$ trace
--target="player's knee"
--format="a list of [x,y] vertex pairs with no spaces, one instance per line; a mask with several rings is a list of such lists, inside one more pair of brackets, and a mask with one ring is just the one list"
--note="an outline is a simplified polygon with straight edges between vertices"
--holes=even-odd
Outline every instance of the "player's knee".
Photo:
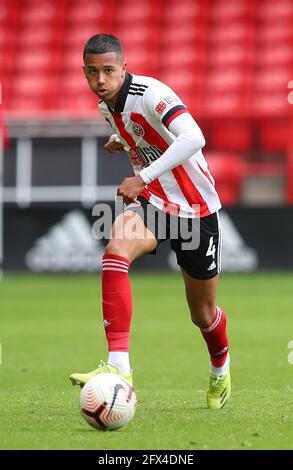
[[111,240],[107,245],[105,249],[105,254],[112,255],[123,256],[121,257],[129,258],[129,253],[125,246],[119,241],[115,240]]
[[198,305],[192,310],[191,315],[192,321],[195,325],[201,329],[203,328],[207,328],[212,322],[213,318],[214,318],[215,310],[214,306],[207,303],[205,304],[200,304]]

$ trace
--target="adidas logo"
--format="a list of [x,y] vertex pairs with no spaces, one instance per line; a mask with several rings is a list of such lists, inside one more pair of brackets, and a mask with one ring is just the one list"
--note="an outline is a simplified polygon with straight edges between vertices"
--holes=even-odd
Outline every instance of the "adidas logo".
[[80,210],[73,210],[65,215],[60,222],[50,228],[47,234],[36,240],[34,245],[28,252],[25,257],[26,264],[30,270],[37,272],[58,272],[65,271],[74,272],[78,271],[95,272],[101,268],[101,258],[104,251],[103,245],[95,239],[92,234],[91,226],[86,217]]
[[106,319],[103,321],[104,325],[105,328],[111,324],[112,323],[108,322]]
[[221,355],[222,354],[228,351],[228,349],[230,348],[227,347],[223,348],[220,352],[216,353],[215,352],[215,356]]
[[209,267],[206,269],[209,271],[215,269],[217,267],[215,261],[213,261]]

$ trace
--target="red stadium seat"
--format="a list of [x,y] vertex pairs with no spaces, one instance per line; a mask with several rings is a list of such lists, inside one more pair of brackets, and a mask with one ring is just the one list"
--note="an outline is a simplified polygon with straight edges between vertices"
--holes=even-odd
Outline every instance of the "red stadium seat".
[[227,120],[223,122],[216,122],[212,125],[209,133],[210,141],[214,149],[222,151],[233,151],[242,152],[249,151],[252,145],[252,134],[251,127],[247,121],[238,120],[234,119],[235,120]]
[[260,117],[265,117],[272,116],[270,117],[279,116],[289,116],[292,106],[288,102],[288,89],[279,90],[269,91],[270,90],[256,92],[253,101],[253,109],[256,114]]
[[286,43],[281,44],[272,44],[262,47],[262,53],[258,57],[258,61],[257,65],[261,67],[265,67],[269,68],[276,67],[280,68],[280,66],[284,66],[289,69],[293,63],[293,49],[291,45]]
[[60,53],[51,51],[47,48],[43,48],[38,48],[30,49],[29,52],[24,50],[19,52],[17,59],[17,63],[15,64],[15,68],[19,74],[24,74],[32,72],[38,70],[40,74],[50,74],[50,72],[56,74],[56,67],[59,72],[61,61]]
[[197,94],[202,93],[203,88],[204,84],[204,79],[203,75],[199,73],[195,73],[187,67],[186,69],[179,69],[178,71],[175,69],[166,69],[161,75],[162,81],[178,92],[181,97],[180,92],[185,91]]
[[[283,116],[288,114],[287,89],[288,82],[292,77],[292,47],[293,39],[292,0],[266,0],[265,6],[256,0],[245,1],[241,0],[218,0],[211,5],[210,1],[196,2],[192,0],[169,0],[168,5],[152,0],[141,2],[134,0],[121,0],[118,8],[115,0],[109,0],[105,3],[93,0],[13,0],[0,0],[0,78],[5,84],[6,95],[16,92],[12,74],[16,71],[21,83],[28,81],[28,74],[32,71],[30,94],[35,95],[39,107],[43,102],[47,106],[42,76],[57,79],[57,88],[65,96],[63,102],[71,103],[75,93],[85,96],[81,100],[84,106],[87,101],[87,85],[82,74],[82,58],[83,46],[91,35],[102,32],[111,33],[121,38],[124,45],[129,70],[137,74],[152,75],[168,83],[197,115],[212,117],[234,115],[238,118],[249,116]],[[235,141],[231,148],[239,142],[242,149],[247,148],[249,139],[243,130],[238,129],[233,135]],[[37,68],[40,75],[40,85],[34,82],[34,72]],[[221,143],[221,132],[212,135],[216,143]],[[28,103],[28,93],[24,90],[24,100]],[[15,96],[11,96],[10,103],[16,103]],[[15,51],[17,51],[17,63],[15,67]]]
[[57,109],[65,112],[78,113],[82,113],[86,114],[90,111],[96,111],[98,117],[98,98],[89,92],[86,92],[82,94],[71,93],[73,94],[59,93],[58,95],[56,107]]
[[125,49],[128,66],[128,70],[133,73],[139,75],[145,75],[152,74],[157,75],[158,71],[159,63],[159,55],[157,50],[149,50],[142,47],[142,48]]
[[252,88],[253,80],[253,76],[251,71],[237,67],[230,67],[232,68],[227,68],[210,70],[208,77],[206,82],[207,92],[211,91],[213,92],[218,91],[229,92],[238,91],[244,93]]
[[95,23],[103,22],[107,22],[111,20],[110,10],[108,7],[108,3],[98,2],[95,1],[93,2],[90,1],[83,4],[79,2],[71,4],[66,16],[66,21],[70,24],[75,26],[75,27],[83,24],[97,22]]
[[49,97],[51,98],[40,96],[30,96],[17,95],[9,97],[11,98],[6,102],[6,106],[7,110],[12,110],[19,114],[23,114],[26,119],[29,114],[34,114],[35,112],[52,111],[56,110],[56,102],[53,96]]
[[55,26],[56,27],[64,22],[67,12],[61,1],[59,5],[57,5],[51,2],[38,2],[40,3],[30,5],[30,7],[22,11],[21,18],[21,25],[25,27],[35,27],[41,24],[44,26],[47,25]]
[[85,94],[90,91],[89,86],[83,74],[83,72],[81,68],[80,69],[76,74],[76,72],[68,71],[70,72],[65,72],[62,78],[62,82],[63,86],[60,87],[60,93],[71,94],[69,95],[76,94]]
[[290,136],[290,124],[288,119],[263,119],[260,125],[260,144],[263,149],[268,151],[285,152],[288,148]]
[[209,31],[208,26],[204,24],[198,25],[190,21],[182,23],[181,21],[177,21],[168,24],[167,27],[160,31],[160,36],[162,43],[163,41],[164,46],[178,50],[178,44],[181,48],[193,46],[195,46],[197,49],[199,45],[205,46],[209,35]]
[[186,45],[185,47],[179,50],[172,48],[166,47],[164,57],[160,58],[161,65],[161,69],[164,70],[167,68],[171,69],[174,68],[178,68],[182,69],[186,69],[187,74],[188,72],[188,67],[196,75],[202,68],[206,66],[207,60],[207,56],[205,52],[202,48],[198,47],[191,47],[191,45]]
[[21,48],[27,52],[28,54],[31,49],[32,51],[36,48],[54,48],[60,44],[63,39],[64,33],[63,29],[57,29],[52,26],[48,25],[43,25],[37,24],[32,27],[23,28],[21,36]]
[[264,23],[262,27],[258,32],[258,41],[261,45],[265,44],[268,46],[272,44],[273,45],[281,43],[282,44],[292,44],[293,38],[293,33],[292,22],[288,19],[284,19],[286,20],[269,22]]
[[293,4],[291,0],[281,0],[277,2],[273,0],[267,0],[265,8],[259,8],[258,12],[260,19],[264,20],[270,20],[274,21],[284,19],[293,18]]
[[72,49],[72,50],[71,54],[65,54],[63,58],[63,65],[62,63],[63,68],[62,72],[65,72],[70,71],[74,74],[82,74],[83,58],[83,47],[84,43],[81,44],[83,45],[79,45],[78,48]]
[[205,152],[205,156],[208,162],[211,173],[215,179],[216,183],[216,188],[219,194],[223,206],[233,205],[239,203],[241,192],[241,187],[244,176],[244,169],[242,157],[238,154],[231,153],[211,152]]
[[106,32],[102,28],[102,26],[94,23],[90,23],[88,24],[83,24],[76,28],[72,28],[67,34],[64,40],[64,44],[67,48],[70,47],[75,52],[77,49],[82,51],[85,44],[91,36],[99,33]]
[[271,92],[275,91],[279,92],[287,88],[289,82],[292,77],[291,72],[289,67],[285,67],[281,66],[282,67],[276,68],[269,67],[261,70],[256,74],[255,78],[255,82],[256,90],[259,90],[261,92],[271,91]]
[[14,95],[25,96],[41,96],[52,95],[57,90],[58,80],[56,76],[41,75],[37,73],[36,75],[29,74],[20,76],[17,79],[13,84],[13,91]]
[[243,91],[237,90],[239,91],[216,91],[204,92],[202,100],[202,105],[204,110],[204,114],[210,117],[210,118],[215,117],[217,118],[221,116],[223,119],[227,117],[236,116],[237,118],[241,116],[248,116],[251,109],[251,93]]
[[127,30],[123,27],[118,27],[115,33],[120,39],[125,50],[131,49],[135,49],[136,47],[148,49],[151,47],[154,49],[157,49],[157,45],[160,40],[161,34],[160,29],[153,26],[151,27],[147,24],[132,24]]
[[0,28],[1,30],[6,29],[7,31],[11,28],[15,27],[19,23],[20,15],[17,3],[12,1],[12,2],[8,1],[4,2],[2,1],[0,5]]
[[222,68],[226,69],[227,67],[231,68],[242,67],[249,67],[254,66],[256,58],[256,53],[255,46],[251,44],[247,45],[237,44],[228,44],[225,48],[221,47],[215,47],[209,52],[208,58],[210,65],[216,68]]
[[227,2],[226,0],[222,0],[215,2],[211,11],[211,18],[214,22],[219,23],[219,22],[224,23],[234,21],[253,21],[257,11],[257,2],[251,0],[247,1],[243,0],[242,1],[236,0]]
[[251,43],[255,43],[257,35],[257,33],[255,25],[250,23],[249,24],[245,24],[241,22],[232,22],[224,26],[215,24],[210,31],[210,40],[211,44],[220,46],[224,47],[229,44],[239,44],[245,45]]
[[169,0],[168,6],[164,12],[164,18],[167,22],[176,20],[185,21],[193,21],[200,22],[209,16],[209,7],[208,2],[195,2],[192,0]]
[[134,24],[139,24],[143,26],[146,24],[154,24],[160,20],[161,12],[160,5],[159,7],[158,2],[149,2],[151,1],[138,2],[135,0],[124,0],[123,3],[119,9],[119,12],[116,16],[117,27],[125,25],[127,30],[130,26]]

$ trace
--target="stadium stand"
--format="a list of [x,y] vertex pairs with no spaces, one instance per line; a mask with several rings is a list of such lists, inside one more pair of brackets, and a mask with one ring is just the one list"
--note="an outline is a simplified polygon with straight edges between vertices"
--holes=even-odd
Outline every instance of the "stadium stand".
[[[262,2],[255,0],[208,0],[204,1],[184,0],[169,0],[167,7],[164,1],[146,0],[142,2],[126,0],[114,1],[101,2],[97,0],[0,0],[0,78],[4,88],[4,106],[12,113],[52,113],[65,112],[84,116],[96,110],[97,101],[86,86],[81,67],[82,47],[90,35],[100,32],[111,33],[121,38],[125,47],[129,70],[137,74],[151,75],[164,81],[177,91],[197,118],[206,122],[210,143],[210,150],[237,152],[241,155],[252,153],[259,148],[263,151],[280,154],[288,152],[289,121],[288,84],[292,77],[293,49],[293,4],[291,0],[266,0]],[[242,161],[234,157],[234,163]]]

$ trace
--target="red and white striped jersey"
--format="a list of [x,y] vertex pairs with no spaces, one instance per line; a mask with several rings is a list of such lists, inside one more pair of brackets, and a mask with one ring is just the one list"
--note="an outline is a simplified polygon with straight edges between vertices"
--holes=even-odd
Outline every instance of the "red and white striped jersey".
[[[175,141],[176,137],[169,129],[172,122],[180,115],[189,111],[172,89],[161,82],[153,78],[126,73],[125,80],[118,96],[114,110],[110,109],[105,102],[101,101],[98,108],[121,140],[128,152],[135,176],[161,157],[164,153]],[[175,167],[150,182],[140,194],[156,207],[164,211],[174,213],[174,208],[177,215],[181,217],[205,217],[219,210],[221,206],[219,198],[214,186],[214,181],[209,171],[207,163],[200,149],[194,154]],[[200,209],[196,211],[193,205],[197,205]]]

